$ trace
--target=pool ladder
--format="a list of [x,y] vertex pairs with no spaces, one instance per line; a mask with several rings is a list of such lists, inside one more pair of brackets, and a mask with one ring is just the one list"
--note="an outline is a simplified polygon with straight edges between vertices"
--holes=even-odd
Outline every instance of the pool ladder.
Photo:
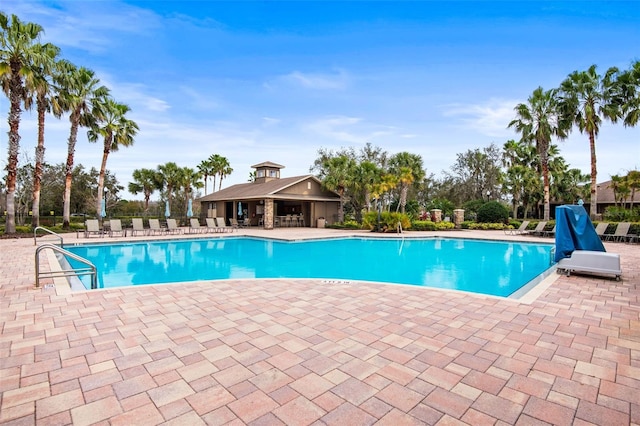
[[[87,275],[91,275],[91,289],[97,289],[97,270],[96,266],[86,259],[64,249],[63,246],[64,242],[62,236],[54,232],[42,227],[36,227],[34,230],[34,245],[38,245],[36,239],[38,230],[43,230],[55,236],[60,239],[60,246],[52,244],[44,244],[37,247],[35,254],[35,284],[36,288],[40,288],[40,278],[55,278]],[[40,252],[47,249],[50,249],[65,256],[67,256],[87,266],[78,268],[72,268],[64,270],[52,271],[48,271],[44,272],[40,270]]]

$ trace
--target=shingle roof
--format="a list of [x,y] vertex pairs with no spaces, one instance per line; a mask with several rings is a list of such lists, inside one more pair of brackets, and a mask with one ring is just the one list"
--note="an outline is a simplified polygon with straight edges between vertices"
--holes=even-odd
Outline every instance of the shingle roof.
[[[611,188],[612,181],[611,180],[604,182],[597,184],[597,204],[615,204],[614,193],[612,186]],[[640,203],[640,192],[637,190],[633,198],[633,203]],[[626,202],[631,202],[631,193],[627,198]]]
[[197,199],[198,202],[217,201],[224,201],[271,198],[286,199],[329,200],[335,201],[340,195],[331,191],[326,191],[324,196],[316,195],[311,196],[292,194],[282,194],[281,192],[291,186],[308,179],[311,179],[319,183],[321,182],[313,175],[305,175],[286,178],[275,179],[262,183],[251,182],[242,184],[237,184]]

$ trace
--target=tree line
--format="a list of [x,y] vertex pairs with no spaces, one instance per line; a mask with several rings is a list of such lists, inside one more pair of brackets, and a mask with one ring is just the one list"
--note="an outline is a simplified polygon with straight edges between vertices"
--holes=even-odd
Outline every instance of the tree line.
[[19,130],[22,108],[29,109],[35,108],[37,112],[38,134],[33,171],[32,200],[32,227],[38,227],[45,153],[45,117],[48,112],[58,119],[67,114],[70,123],[67,156],[64,172],[65,184],[63,199],[63,229],[69,229],[71,206],[71,191],[74,174],[74,156],[79,127],[87,128],[89,142],[103,141],[103,155],[98,177],[96,204],[96,211],[100,212],[102,203],[108,155],[122,147],[132,145],[139,128],[135,122],[127,118],[130,108],[125,104],[117,102],[110,94],[110,90],[100,82],[91,69],[75,65],[60,57],[61,49],[50,43],[40,43],[43,27],[35,23],[21,21],[17,16],[0,12],[0,79],[3,91],[10,101],[9,118],[9,143],[6,184],[6,217],[5,234],[15,233],[15,222],[16,207],[15,202],[20,136]]

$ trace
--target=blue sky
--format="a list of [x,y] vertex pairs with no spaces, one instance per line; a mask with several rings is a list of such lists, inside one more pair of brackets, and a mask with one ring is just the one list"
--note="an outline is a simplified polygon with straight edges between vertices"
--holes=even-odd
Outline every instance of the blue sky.
[[[169,161],[193,168],[213,153],[227,157],[234,171],[222,186],[247,182],[251,165],[269,160],[284,165],[283,177],[307,174],[320,149],[361,148],[368,142],[392,154],[403,151],[422,155],[427,172],[439,177],[453,165],[457,154],[494,143],[499,146],[519,136],[505,126],[514,118],[514,105],[525,101],[536,87],[556,88],[570,72],[597,64],[601,73],[611,66],[627,69],[633,61],[640,59],[640,2],[451,1],[351,2],[267,1],[51,1],[3,0],[0,10],[45,27],[43,40],[61,46],[63,57],[78,65],[93,69],[117,101],[127,103],[141,129],[134,146],[110,154],[108,167],[126,188],[134,168],[154,168]],[[640,127],[604,124],[597,142],[599,182],[640,167]],[[70,122],[51,118],[47,121],[46,160],[52,163],[64,162]],[[589,172],[588,138],[575,130],[569,139],[558,143],[562,154],[571,166]],[[99,168],[102,146],[89,143],[82,128],[76,151],[76,164]],[[21,151],[33,159],[36,139],[36,115],[25,112],[21,126]],[[6,165],[7,136],[0,139],[0,165]],[[6,97],[0,97],[0,116],[6,117],[9,106]],[[7,119],[1,119],[0,132],[6,136]]]

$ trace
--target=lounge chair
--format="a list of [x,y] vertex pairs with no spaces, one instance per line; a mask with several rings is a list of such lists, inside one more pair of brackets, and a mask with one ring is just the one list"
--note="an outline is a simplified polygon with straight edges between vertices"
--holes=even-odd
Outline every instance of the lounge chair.
[[515,229],[506,229],[504,230],[505,234],[512,235],[519,235],[525,233],[530,221],[526,220],[521,223],[521,224],[519,228]]
[[205,233],[207,232],[207,228],[200,225],[199,219],[195,218],[191,218],[190,221],[189,233]]
[[166,232],[168,230],[165,228],[161,227],[159,219],[149,219],[149,229],[148,231],[150,235],[153,234],[162,234]]
[[239,224],[237,220],[238,219],[232,218],[230,220],[230,225],[233,229],[237,229],[239,228]]
[[555,224],[551,231],[543,231],[542,236],[545,237],[554,237],[556,232],[556,227]]
[[628,234],[630,227],[630,222],[619,222],[613,235],[608,233],[606,241],[612,240],[617,242],[621,241],[625,241],[633,236]]
[[135,236],[137,232],[138,233],[142,233],[142,235],[147,235],[148,231],[148,230],[144,228],[143,222],[143,218],[133,218],[132,221],[132,236]]
[[524,233],[532,235],[541,236],[543,235],[544,229],[546,227],[547,221],[540,221],[532,231],[527,231],[522,233]]
[[94,234],[101,236],[103,236],[103,233],[99,226],[99,221],[96,219],[89,219],[85,221],[85,225],[84,236],[87,238]]
[[596,226],[595,230],[600,239],[603,240],[607,237],[605,233],[609,225],[609,223],[605,222],[601,222]]
[[173,219],[169,218],[168,220],[167,218],[167,225],[166,232],[174,234],[181,234],[183,230],[179,227],[178,227],[176,219]]
[[205,217],[207,232],[222,232],[223,230],[222,228],[218,226],[214,218],[207,217],[206,219]]
[[225,220],[223,217],[217,217],[216,216],[215,221],[222,232],[228,232],[226,231],[232,232],[233,230],[233,228],[229,226],[226,225]]
[[120,219],[111,219],[110,222],[109,232],[109,236],[113,238],[114,234],[118,233],[122,236],[126,237],[126,230],[122,228],[122,224]]

